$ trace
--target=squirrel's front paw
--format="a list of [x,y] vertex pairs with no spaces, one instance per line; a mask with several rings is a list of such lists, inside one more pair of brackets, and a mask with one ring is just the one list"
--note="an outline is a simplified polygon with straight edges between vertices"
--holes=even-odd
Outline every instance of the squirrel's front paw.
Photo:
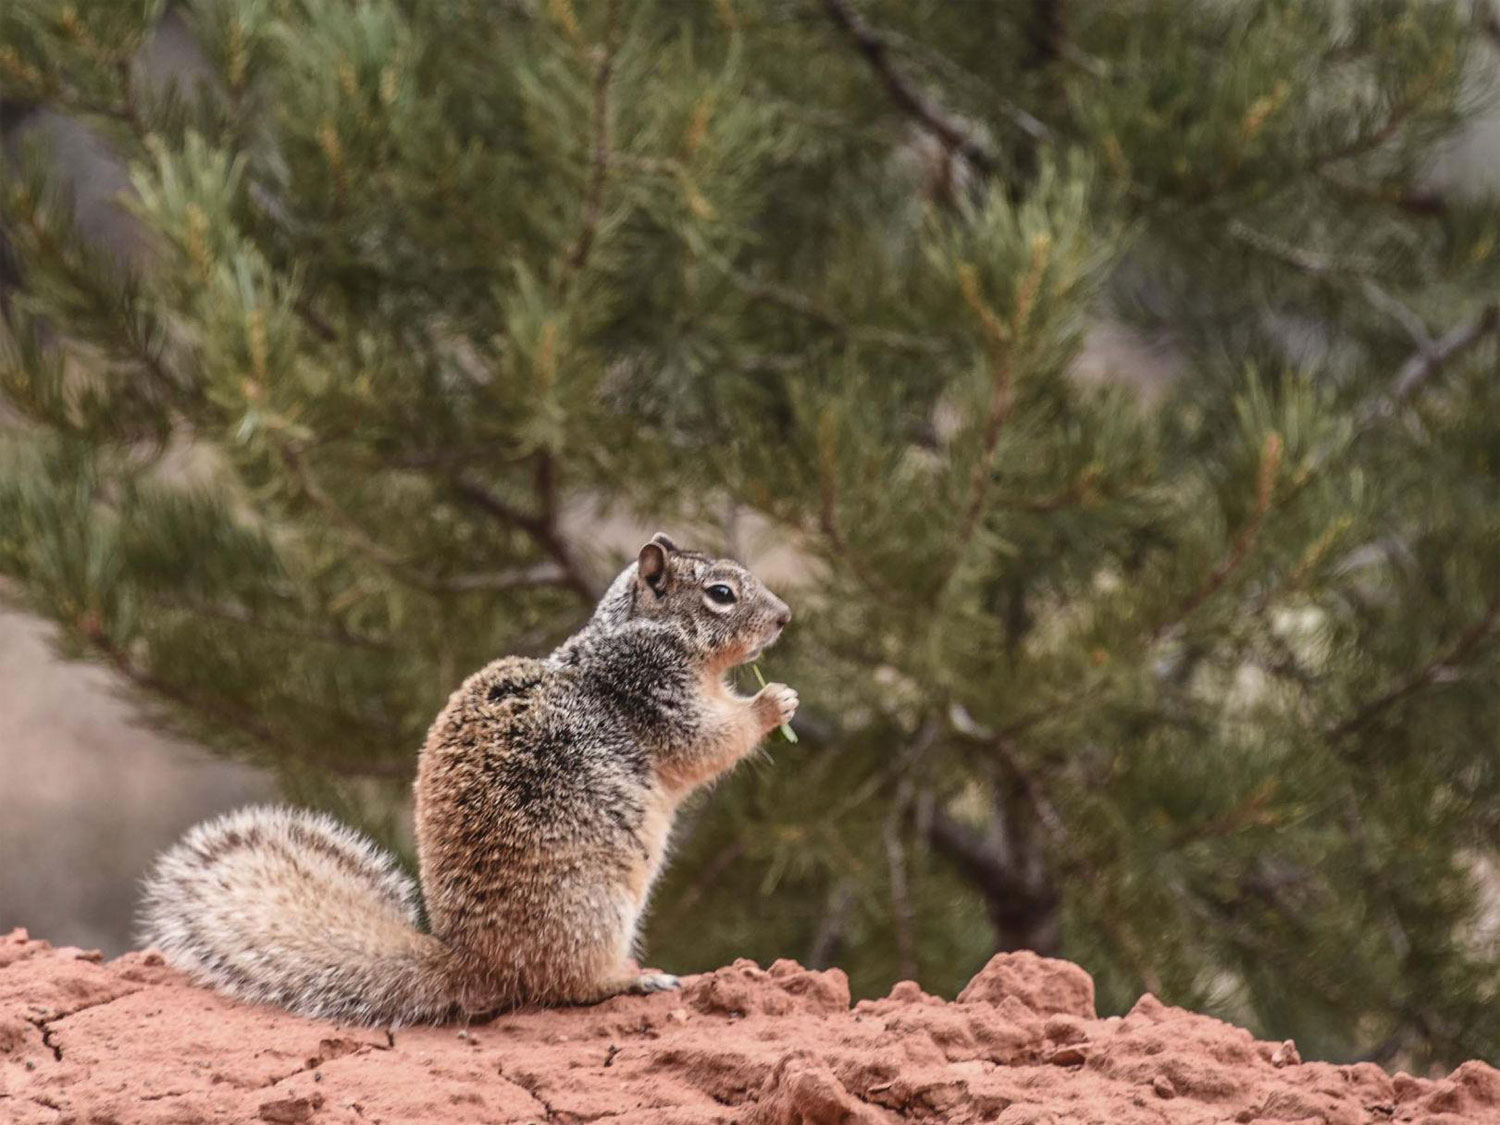
[[768,732],[785,723],[790,722],[796,712],[799,701],[798,693],[786,684],[773,682],[762,688],[754,698],[754,705],[762,722],[763,729]]

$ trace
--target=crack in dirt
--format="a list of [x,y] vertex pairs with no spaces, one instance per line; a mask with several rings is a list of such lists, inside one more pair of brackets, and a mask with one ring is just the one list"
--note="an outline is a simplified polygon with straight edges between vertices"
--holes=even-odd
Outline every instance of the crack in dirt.
[[144,1102],[150,1102],[162,1100],[172,1097],[186,1096],[191,1091],[177,1090],[166,1091],[166,1092],[151,1094],[143,1094],[137,1100]]
[[92,1009],[105,1006],[138,992],[142,988],[136,987],[118,995],[47,1016],[22,1016],[25,1020],[41,1032],[43,1045],[51,1051],[55,1061],[62,1062],[64,1057],[62,1047],[52,1039],[57,1030],[52,1025]]
[[537,1076],[522,1071],[513,1076],[505,1074],[503,1069],[497,1069],[497,1074],[501,1079],[514,1085],[525,1091],[543,1107],[546,1120],[550,1122],[579,1123],[579,1125],[598,1119],[585,1117],[570,1113],[564,1116],[549,1103],[538,1091],[543,1081]]
[[52,1040],[53,1031],[47,1019],[27,1016],[22,1018],[40,1031],[43,1045],[51,1051],[55,1061],[61,1062],[63,1058],[61,1047]]
[[240,1091],[252,1091],[269,1090],[292,1078],[304,1073],[316,1072],[323,1064],[343,1058],[355,1058],[364,1056],[372,1052],[381,1052],[391,1049],[376,1043],[362,1043],[353,1051],[342,1054],[325,1055],[321,1054],[307,1058],[297,1068],[260,1082],[243,1081],[229,1075],[220,1075],[213,1080]]
[[342,1058],[359,1058],[376,1051],[385,1051],[392,1048],[372,1043],[363,1043],[353,1051],[329,1056],[319,1055],[308,1059],[300,1068],[260,1085],[245,1088],[250,1089],[270,1089],[300,1074],[317,1071],[323,1064]]
[[498,1069],[496,1074],[503,1080],[525,1091],[543,1107],[546,1122],[555,1122],[559,1125],[592,1125],[647,1110],[663,1111],[685,1108],[677,1104],[647,1106],[629,1110],[615,1110],[594,1114],[586,1114],[557,1109],[538,1091],[544,1080],[539,1076],[524,1072],[511,1076]]
[[267,1090],[272,1089],[281,1083],[313,1069],[304,1065],[291,1072],[272,1079],[269,1082],[243,1087],[248,1090]]

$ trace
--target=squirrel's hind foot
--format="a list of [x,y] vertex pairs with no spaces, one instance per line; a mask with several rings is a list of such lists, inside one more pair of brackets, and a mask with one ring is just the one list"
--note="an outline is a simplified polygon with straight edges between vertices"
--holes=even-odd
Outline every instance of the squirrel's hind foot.
[[589,994],[575,997],[571,1002],[582,1005],[597,1004],[619,995],[646,995],[679,989],[682,983],[676,975],[660,972],[646,972],[627,975],[608,981]]
[[680,978],[672,974],[661,972],[640,973],[629,985],[625,991],[634,994],[649,994],[680,989],[682,985]]

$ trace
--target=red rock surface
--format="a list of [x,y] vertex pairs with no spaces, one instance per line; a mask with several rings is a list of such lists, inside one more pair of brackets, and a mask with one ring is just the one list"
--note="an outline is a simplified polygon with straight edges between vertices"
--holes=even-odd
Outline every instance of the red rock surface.
[[353,1029],[232,1002],[190,985],[152,953],[133,953],[109,963],[78,949],[57,949],[17,931],[0,939],[0,1122],[159,1125],[165,1123],[612,1122],[616,1125],[818,1125],[917,1122],[995,1122],[1001,1125],[1158,1125],[1162,1123],[1500,1123],[1500,1070],[1471,1061],[1440,1081],[1388,1075],[1376,1066],[1301,1063],[1294,1045],[1257,1042],[1245,1031],[1144,997],[1125,1018],[1095,1018],[1092,980],[1075,965],[1022,953],[996,956],[953,1003],[940,1002],[906,981],[885,998],[852,1006],[842,971],[812,972],[784,960],[764,971],[747,961],[687,981],[682,992],[612,1000],[595,1008],[519,1013],[471,1028]]

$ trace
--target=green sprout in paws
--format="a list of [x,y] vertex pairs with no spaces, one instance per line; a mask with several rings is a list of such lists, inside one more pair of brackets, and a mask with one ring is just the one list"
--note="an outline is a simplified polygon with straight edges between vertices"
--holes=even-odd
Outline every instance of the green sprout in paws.
[[[799,741],[798,736],[788,723],[781,723],[778,729],[781,735],[787,742],[795,744]],[[750,665],[759,684],[763,689],[767,686],[767,682],[760,670],[758,663]]]

